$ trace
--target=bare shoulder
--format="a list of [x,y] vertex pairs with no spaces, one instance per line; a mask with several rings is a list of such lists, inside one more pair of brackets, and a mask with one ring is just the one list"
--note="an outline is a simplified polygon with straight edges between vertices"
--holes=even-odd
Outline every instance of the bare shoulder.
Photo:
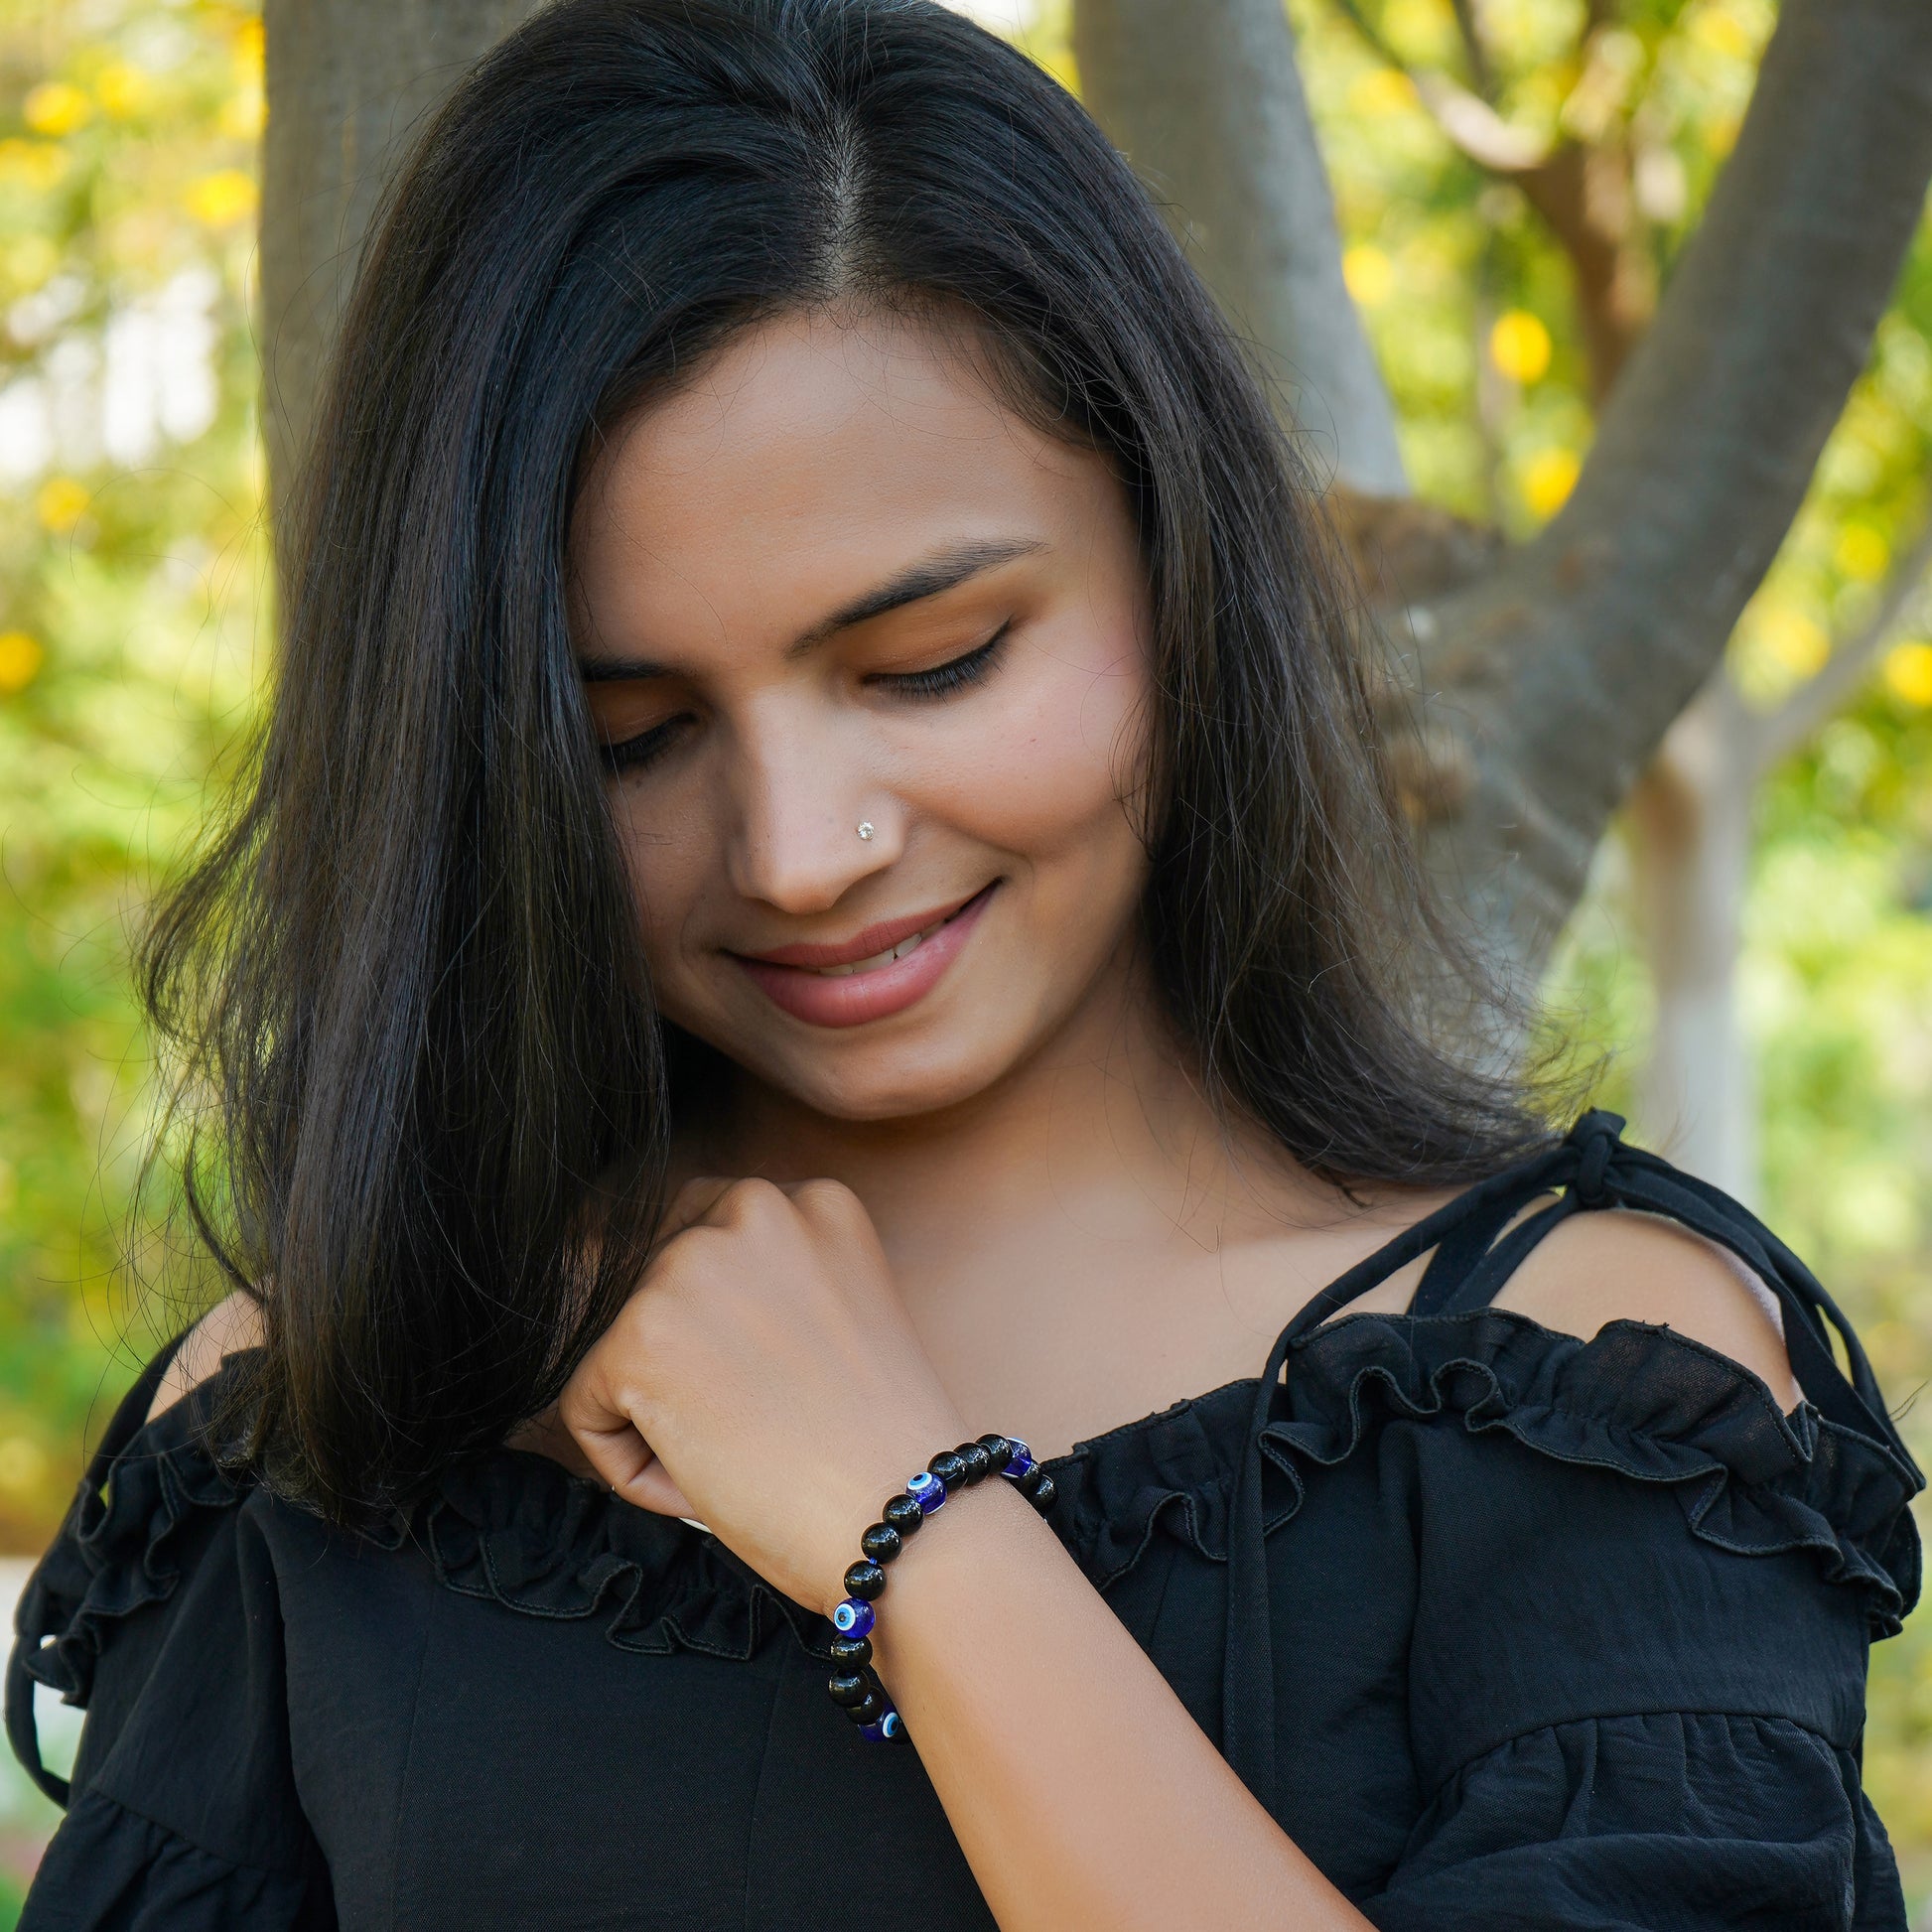
[[1612,1319],[1627,1319],[1667,1326],[1725,1355],[1761,1377],[1787,1412],[1800,1398],[1785,1347],[1780,1303],[1758,1276],[1727,1250],[1666,1217],[1620,1206],[1570,1215],[1538,1242],[1497,1296],[1495,1305],[1527,1315],[1548,1327],[1587,1338]]
[[193,1328],[164,1375],[149,1409],[149,1422],[172,1407],[218,1369],[224,1355],[259,1345],[264,1337],[260,1306],[249,1296],[237,1290],[208,1311]]

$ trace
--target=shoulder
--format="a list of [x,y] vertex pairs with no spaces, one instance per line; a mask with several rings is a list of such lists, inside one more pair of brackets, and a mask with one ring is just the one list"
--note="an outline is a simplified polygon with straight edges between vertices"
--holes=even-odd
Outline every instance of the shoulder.
[[1527,1315],[1544,1326],[1587,1339],[1609,1321],[1626,1319],[1667,1327],[1711,1347],[1760,1377],[1787,1412],[1801,1399],[1785,1347],[1780,1301],[1757,1275],[1728,1250],[1668,1218],[1623,1205],[1570,1214],[1535,1245],[1497,1295],[1494,1305]]
[[264,1337],[262,1311],[258,1300],[243,1291],[235,1291],[197,1321],[180,1346],[156,1390],[146,1418],[151,1423],[217,1371],[225,1355],[261,1345]]

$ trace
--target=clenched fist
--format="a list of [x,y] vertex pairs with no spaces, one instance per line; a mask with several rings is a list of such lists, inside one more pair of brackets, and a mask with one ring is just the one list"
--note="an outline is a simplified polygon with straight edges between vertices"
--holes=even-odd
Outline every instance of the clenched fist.
[[559,1420],[612,1490],[641,1508],[700,1520],[769,1585],[824,1614],[846,1593],[841,1579],[884,1501],[935,1452],[970,1436],[912,1329],[866,1209],[848,1187],[825,1179],[783,1187],[761,1180],[699,1179],[679,1191],[667,1223],[670,1230],[618,1318],[584,1358],[560,1399]]

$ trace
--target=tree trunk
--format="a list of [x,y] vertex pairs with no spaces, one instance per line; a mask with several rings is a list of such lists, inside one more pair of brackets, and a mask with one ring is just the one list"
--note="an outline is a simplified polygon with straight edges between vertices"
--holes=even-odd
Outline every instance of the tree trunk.
[[1334,481],[1367,496],[1408,494],[1388,392],[1343,280],[1331,192],[1311,122],[1283,0],[1078,0],[1074,15],[1075,52],[1085,102],[1148,183],[1201,275],[1293,403],[1296,423],[1330,459]]
[[535,8],[531,0],[264,0],[268,115],[264,143],[260,285],[264,427],[269,459],[271,504],[283,500],[302,452],[331,344],[380,195],[415,133],[473,62]]
[[1737,973],[1757,778],[1747,720],[1729,683],[1721,677],[1681,715],[1630,796],[1629,816],[1639,914],[1656,1003],[1652,1040],[1639,1088],[1637,1116],[1649,1142],[1683,1167],[1751,1205],[1758,1193],[1755,1070],[1737,1007]]

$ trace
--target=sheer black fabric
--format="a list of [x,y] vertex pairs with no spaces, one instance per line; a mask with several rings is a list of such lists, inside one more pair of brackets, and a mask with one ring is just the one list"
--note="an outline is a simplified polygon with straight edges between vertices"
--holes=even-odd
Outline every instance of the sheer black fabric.
[[[1734,1201],[1618,1139],[1619,1119],[1592,1111],[1555,1149],[1467,1191],[1327,1290],[1285,1331],[1262,1372],[1091,1440],[1049,1464],[1063,1496],[1052,1520],[1074,1558],[1281,1825],[1380,1927],[1899,1928],[1907,1921],[1890,1851],[1859,1779],[1866,1651],[1916,1600],[1919,1551],[1906,1504],[1920,1485],[1855,1338],[1805,1267]],[[380,1538],[338,1534],[223,1467],[205,1393],[142,1425],[164,1356],[129,1397],[24,1600],[8,1686],[9,1735],[36,1772],[35,1682],[89,1708],[71,1789],[39,1773],[69,1809],[28,1900],[23,1932],[101,1928],[774,1927],[830,1922],[946,1932],[993,1925],[913,1748],[866,1744],[823,1696],[829,1623],[771,1590],[703,1531],[621,1504],[545,1459],[507,1449],[451,1471],[437,1496]],[[1671,1216],[1729,1246],[1778,1292],[1804,1402],[1788,1417],[1756,1376],[1669,1329],[1615,1320],[1585,1342],[1488,1305],[1509,1272],[1558,1219],[1621,1202]],[[1409,1313],[1336,1315],[1361,1292],[1436,1245]],[[1558,1201],[1497,1240],[1516,1211],[1555,1188]],[[1835,1365],[1825,1323],[1840,1329],[1851,1374]]]

